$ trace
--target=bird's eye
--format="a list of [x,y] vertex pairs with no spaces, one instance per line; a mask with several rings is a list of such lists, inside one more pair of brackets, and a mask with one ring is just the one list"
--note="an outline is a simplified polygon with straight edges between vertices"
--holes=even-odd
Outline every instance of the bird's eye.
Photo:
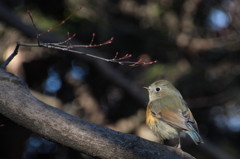
[[156,92],[158,92],[162,89],[159,87],[158,87],[156,88]]

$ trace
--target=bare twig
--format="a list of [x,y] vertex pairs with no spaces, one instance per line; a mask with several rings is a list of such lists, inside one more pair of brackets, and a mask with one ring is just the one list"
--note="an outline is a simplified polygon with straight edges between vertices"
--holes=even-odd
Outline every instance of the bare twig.
[[17,44],[14,51],[4,62],[1,66],[2,69],[5,69],[6,67],[10,62],[18,53],[19,46],[20,46],[18,42]]
[[40,43],[39,39],[40,35],[39,31],[33,19],[32,12],[29,10],[27,10],[27,12],[29,16],[33,26],[36,32],[36,37],[38,45]]
[[58,50],[70,52],[79,54],[94,58],[100,60],[108,62],[115,63],[122,65],[126,65],[134,67],[142,65],[143,66],[150,65],[155,63],[158,61],[144,61],[143,59],[139,59],[137,62],[133,61],[126,61],[127,58],[128,60],[131,56],[132,58],[132,54],[125,54],[124,56],[120,57],[118,57],[118,51],[116,54],[114,58],[110,59],[87,53],[77,50],[75,49],[80,48],[84,48],[99,47],[105,45],[111,44],[114,38],[113,37],[108,40],[105,42],[98,44],[92,44],[92,39],[89,45],[71,45],[70,41],[77,35],[75,34],[72,35],[72,36],[65,40],[61,42],[55,43],[43,43],[39,42],[39,39],[37,44],[33,43],[17,43],[16,47],[14,51],[10,56],[6,62],[5,61],[1,68],[5,68],[9,63],[17,54],[18,50],[20,46],[31,47],[41,47]]
[[74,33],[71,37],[69,32],[68,31],[67,36],[68,34],[68,39],[62,42],[57,43],[55,44],[61,45],[65,44],[69,46],[71,45],[70,41],[76,36],[76,33]]
[[[46,31],[39,34],[39,36],[41,36],[50,32],[54,30],[64,24],[78,11],[83,7],[80,7],[78,8],[63,20],[59,23],[56,25],[51,27]],[[35,26],[36,28],[36,25]]]
[[[68,48],[68,49],[83,48],[88,48],[99,47],[110,44],[113,42],[114,38],[112,36],[110,39],[102,43],[98,44],[93,44],[93,42],[94,38],[93,37],[90,43],[91,44],[85,45],[69,45],[71,46],[67,45],[61,45],[61,47]],[[48,43],[49,45],[53,45],[60,46],[56,44],[65,44],[62,42],[58,43]],[[68,38],[66,41],[70,42],[72,39]],[[94,34],[93,34],[94,36],[96,35]]]
[[[94,58],[100,60],[108,62],[115,63],[123,65],[133,66],[133,67],[142,65],[143,66],[144,66],[156,63],[158,61],[146,61],[140,58],[137,62],[133,61],[126,61],[126,59],[128,59],[133,56],[131,55],[133,54],[126,54],[122,57],[118,57],[118,51],[116,54],[114,58],[110,59],[91,54],[87,53],[77,50],[75,49],[82,48],[87,48],[100,47],[102,46],[111,44],[113,42],[114,38],[112,37],[108,40],[102,43],[97,44],[93,44],[94,42],[95,37],[95,33],[92,34],[92,38],[89,44],[87,45],[83,45],[77,44],[79,45],[73,45],[71,44],[71,40],[76,36],[75,32],[71,37],[69,32],[68,34],[67,32],[68,37],[69,38],[61,42],[54,42],[48,43],[40,42],[40,39],[41,35],[48,33],[54,30],[62,25],[73,16],[75,12],[72,13],[66,18],[58,24],[50,28],[45,32],[39,34],[39,30],[36,25],[34,21],[32,13],[28,10],[27,11],[37,35],[37,44],[23,43],[17,43],[17,45],[14,51],[7,60],[1,67],[4,68],[8,65],[11,60],[17,55],[18,50],[20,46],[31,47],[42,47],[46,48],[53,49],[70,52],[79,54]],[[76,11],[81,9],[82,8],[78,8]]]
[[[119,72],[115,70],[112,66],[107,63],[100,60],[95,60],[92,58],[86,58],[86,56],[82,56],[82,57],[77,56],[76,58],[80,58],[85,60],[86,61],[90,64],[94,66],[97,71],[101,73],[104,77],[108,79],[120,87],[128,93],[132,98],[136,100],[141,107],[145,108],[146,99],[146,95],[142,92],[142,90],[137,87],[128,79]],[[21,18],[14,14],[5,6],[0,2],[0,17],[4,22],[20,31],[21,32],[26,36],[33,38],[35,38],[35,36],[36,32],[34,28],[27,24],[22,22]],[[64,42],[64,37],[60,35],[52,33],[49,33],[42,37],[42,40],[46,41],[55,42],[60,39]],[[101,55],[102,53],[96,50],[92,49],[91,50],[84,48],[80,48],[78,49],[83,51],[81,52],[86,52],[91,53],[95,55]],[[73,39],[74,43],[79,43],[82,41],[80,41]],[[32,46],[30,47],[38,47],[38,45],[35,45],[31,44]]]

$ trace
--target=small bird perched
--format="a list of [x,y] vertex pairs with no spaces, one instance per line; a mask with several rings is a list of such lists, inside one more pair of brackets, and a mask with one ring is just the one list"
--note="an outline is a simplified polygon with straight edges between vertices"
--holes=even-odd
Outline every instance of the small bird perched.
[[189,135],[196,144],[203,143],[203,141],[199,133],[197,124],[190,110],[183,99],[180,93],[169,81],[165,80],[160,80],[153,83],[148,87],[143,87],[148,90],[149,94],[149,101],[146,112],[146,123],[157,137],[159,137],[162,141],[166,139],[173,139],[177,138],[179,139],[177,148],[181,148],[180,139],[180,134],[185,133]]

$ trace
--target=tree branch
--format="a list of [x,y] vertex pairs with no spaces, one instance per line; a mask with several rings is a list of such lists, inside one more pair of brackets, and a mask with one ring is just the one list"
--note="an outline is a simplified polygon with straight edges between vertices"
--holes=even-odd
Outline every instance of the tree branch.
[[[134,86],[132,82],[125,77],[118,71],[112,67],[112,66],[105,62],[86,57],[87,56],[79,56],[80,60],[84,60],[90,64],[92,64],[101,74],[114,83],[123,89],[132,97],[137,101],[139,102],[139,105],[145,108],[146,104],[146,98],[140,89]],[[28,37],[35,38],[36,32],[36,30],[31,26],[23,22],[20,17],[19,17],[10,10],[0,2],[0,19],[12,27],[16,28],[18,30],[23,34]],[[65,40],[65,38],[56,34],[52,33],[49,33],[40,38],[42,39],[41,40],[50,42],[63,41]],[[91,51],[87,48],[79,48],[79,51],[95,55],[100,55],[104,53],[95,50],[91,50]],[[82,43],[79,41],[75,41],[72,43]],[[144,105],[141,103],[145,103]]]
[[137,158],[140,159],[147,158],[149,159],[154,158],[169,159],[167,158],[178,159],[193,159],[193,157],[186,153],[178,149],[165,146],[160,144],[145,140],[139,137],[132,135],[114,131],[105,127],[99,126],[69,115],[60,110],[50,106],[40,101],[31,95],[25,83],[17,77],[0,69],[0,113],[17,123],[43,136],[48,139],[69,147],[91,156],[102,158],[124,158],[133,159]]

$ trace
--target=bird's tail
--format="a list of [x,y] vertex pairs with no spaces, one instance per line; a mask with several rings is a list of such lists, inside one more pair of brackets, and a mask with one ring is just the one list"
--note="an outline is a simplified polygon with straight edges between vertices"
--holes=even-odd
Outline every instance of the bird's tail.
[[203,140],[199,134],[199,133],[194,130],[189,130],[185,132],[192,138],[192,139],[196,145],[201,144],[199,143],[204,143]]

